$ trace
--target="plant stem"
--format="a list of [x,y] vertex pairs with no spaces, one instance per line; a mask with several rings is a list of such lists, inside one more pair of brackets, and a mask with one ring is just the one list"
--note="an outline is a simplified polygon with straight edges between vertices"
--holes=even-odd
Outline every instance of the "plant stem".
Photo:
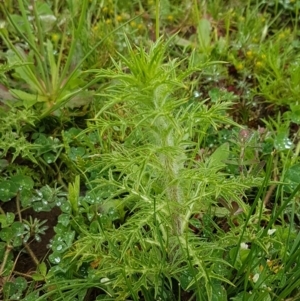
[[22,222],[22,217],[20,205],[20,200],[19,191],[16,196],[16,206],[18,217],[20,222]]
[[28,278],[32,280],[32,276],[28,274],[16,271],[15,269],[13,272],[13,274],[18,275],[25,278]]
[[9,244],[7,244],[6,247],[5,252],[3,258],[3,260],[0,266],[0,277],[3,274],[4,270],[9,254],[13,248],[14,247]]
[[30,244],[24,243],[23,244],[26,250],[30,256],[36,266],[37,266],[41,263],[39,261],[32,250],[31,249],[29,245]]
[[[178,184],[180,171],[183,167],[183,165],[181,156],[175,155],[170,155],[160,154],[159,159],[166,173],[164,181],[167,188],[166,193],[168,201],[172,202],[176,202],[178,204],[182,204],[183,193],[179,183]],[[161,116],[157,118],[156,123],[156,142],[159,147],[175,148],[175,134],[173,129],[174,125],[168,119],[168,117]],[[183,230],[182,225],[183,219],[182,221],[180,209],[178,212],[178,206],[175,206],[176,213],[174,209],[173,205],[170,209],[170,217],[173,221],[173,230],[175,235],[181,235]]]
[[[30,247],[28,243],[23,242],[23,244],[25,248],[35,264],[37,267],[40,264],[39,261]],[[19,193],[18,191],[16,198],[16,203],[17,211],[20,223],[21,221],[22,223],[22,216],[20,206],[20,200]]]
[[60,170],[55,161],[54,164],[54,165],[58,175],[57,178],[58,183],[59,183],[63,186],[65,191],[68,191],[68,187],[64,182],[61,176]]

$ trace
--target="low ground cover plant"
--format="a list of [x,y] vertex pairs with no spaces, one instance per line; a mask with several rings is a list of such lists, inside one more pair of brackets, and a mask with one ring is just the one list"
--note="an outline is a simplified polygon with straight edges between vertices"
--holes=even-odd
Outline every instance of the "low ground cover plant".
[[298,300],[300,283],[299,191],[300,187],[298,76],[298,1],[250,1],[245,2],[235,1],[134,1],[41,1],[7,1],[1,4],[1,28],[0,139],[0,299],[7,300],[237,300]]

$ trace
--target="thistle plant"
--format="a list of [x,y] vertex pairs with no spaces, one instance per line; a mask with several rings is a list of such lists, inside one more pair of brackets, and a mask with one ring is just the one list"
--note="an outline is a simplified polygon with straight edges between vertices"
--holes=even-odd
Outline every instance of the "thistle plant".
[[[80,237],[66,255],[69,259],[63,270],[90,264],[86,272],[89,279],[101,279],[104,300],[141,300],[165,300],[178,299],[183,291],[189,291],[191,297],[196,296],[197,300],[210,300],[220,291],[225,292],[221,282],[230,282],[222,275],[218,274],[216,267],[229,265],[219,255],[222,247],[217,241],[203,235],[196,235],[190,228],[191,219],[196,215],[201,217],[207,212],[217,211],[219,197],[229,204],[233,200],[246,210],[246,206],[241,199],[244,189],[250,186],[251,181],[244,178],[227,177],[224,171],[224,161],[229,151],[216,152],[210,157],[197,157],[208,130],[216,130],[223,124],[234,124],[225,114],[230,103],[219,102],[209,106],[204,101],[198,102],[189,99],[188,78],[196,69],[180,70],[180,63],[175,60],[168,60],[166,53],[167,45],[160,40],[151,45],[148,52],[141,47],[132,48],[127,40],[128,56],[120,55],[122,64],[114,63],[114,70],[94,70],[97,77],[111,80],[105,89],[98,95],[101,100],[101,108],[90,123],[89,131],[98,131],[100,143],[106,141],[107,151],[97,156],[92,154],[93,164],[85,170],[86,178],[92,172],[98,172],[98,177],[88,183],[95,198],[93,204],[98,208],[92,221],[93,232],[82,226]],[[107,219],[112,215],[116,216],[111,225],[107,227]],[[188,64],[192,65],[192,58]]]

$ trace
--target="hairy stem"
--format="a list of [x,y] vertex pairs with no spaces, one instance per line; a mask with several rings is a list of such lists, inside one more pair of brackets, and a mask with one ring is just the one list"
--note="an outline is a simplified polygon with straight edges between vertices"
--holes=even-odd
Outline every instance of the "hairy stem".
[[[168,201],[172,202],[176,202],[178,204],[183,204],[183,192],[179,182],[180,171],[183,167],[182,159],[183,155],[171,154],[166,154],[162,153],[158,155],[158,156],[164,171],[165,170],[164,183],[167,188],[166,193]],[[156,127],[155,132],[156,139],[156,144],[161,147],[175,148],[175,134],[174,125],[167,116],[161,116],[157,118],[155,123]],[[178,206],[170,206],[170,216],[173,221],[173,234],[178,235],[182,235],[182,225],[181,210],[178,210]]]

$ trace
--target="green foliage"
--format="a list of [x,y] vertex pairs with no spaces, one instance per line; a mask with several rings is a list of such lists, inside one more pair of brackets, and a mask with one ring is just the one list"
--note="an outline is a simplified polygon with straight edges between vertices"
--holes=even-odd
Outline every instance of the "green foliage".
[[[21,48],[13,44],[8,36],[8,32],[2,29],[1,36],[9,48],[7,54],[7,58],[10,65],[17,64],[22,65],[15,69],[15,75],[19,80],[23,80],[28,86],[28,92],[18,89],[10,89],[11,94],[27,109],[33,106],[42,116],[46,116],[62,106],[73,97],[81,92],[84,85],[81,73],[79,70],[80,64],[72,68],[72,62],[78,40],[78,35],[82,28],[83,19],[86,12],[86,5],[87,1],[84,1],[78,27],[73,26],[68,58],[63,63],[63,52],[67,37],[65,32],[63,35],[58,57],[54,56],[55,50],[51,41],[45,38],[45,34],[49,29],[49,24],[44,21],[51,19],[50,30],[57,19],[56,18],[50,7],[45,3],[33,3],[31,18],[35,20],[34,28],[29,20],[29,14],[24,5],[23,1],[19,1],[21,16],[12,15],[7,11],[5,6],[2,7],[7,16],[9,24],[24,40],[29,45],[30,49],[28,54]],[[20,22],[24,24],[24,28],[19,26]],[[35,40],[36,35],[40,41]]]
[[259,73],[257,73],[257,77],[259,84],[259,88],[258,93],[264,96],[266,100],[273,103],[289,105],[291,107],[297,105],[297,96],[299,92],[298,81],[299,83],[299,58],[297,48],[294,44],[290,47],[286,47],[284,52],[282,52],[282,43],[286,43],[289,44],[292,37],[292,34],[288,31],[278,34],[274,41],[269,44],[267,49],[261,49],[260,52],[264,53],[265,58],[263,67]]
[[[137,1],[89,0],[63,1],[16,1],[6,0],[1,2],[0,97],[0,256],[1,300],[197,300],[298,300],[300,295],[299,268],[300,172],[298,42],[299,1],[181,1],[177,0]],[[29,268],[21,266],[30,256],[32,264]],[[48,239],[52,227],[55,235]]]
[[4,110],[0,111],[1,118],[0,122],[1,126],[1,142],[0,146],[1,152],[1,158],[5,158],[9,150],[13,150],[14,152],[12,160],[13,161],[20,155],[31,160],[36,163],[36,162],[33,154],[37,148],[29,142],[26,138],[26,128],[23,126],[26,125],[28,130],[33,126],[36,119],[36,117],[34,113],[30,111],[24,110],[26,111],[12,110],[8,113]]
[[[69,24],[61,24],[66,22],[66,19],[58,20],[51,8],[47,3],[43,3],[39,1],[32,4],[32,11],[28,10],[22,1],[18,1],[21,16],[10,14],[5,5],[1,7],[7,17],[7,24],[12,27],[28,46],[29,50],[28,52],[18,45],[15,45],[9,36],[9,32],[3,27],[0,32],[1,36],[8,48],[6,54],[6,58],[9,64],[15,71],[14,76],[16,80],[26,82],[26,91],[18,87],[9,89],[12,96],[19,101],[14,106],[22,106],[28,109],[33,107],[38,114],[39,118],[43,118],[55,112],[56,115],[62,116],[62,108],[67,105],[72,108],[86,105],[90,102],[92,97],[87,89],[95,82],[86,80],[87,74],[81,68],[83,63],[98,46],[104,42],[111,33],[110,33],[97,42],[92,49],[87,49],[86,53],[82,53],[81,48],[81,37],[85,29],[85,20],[87,12],[88,1],[86,0],[80,3],[80,7],[71,2],[66,1],[69,16],[67,21],[72,25],[68,28]],[[61,44],[58,45],[59,35],[52,36],[53,44],[47,34],[59,23],[62,31]],[[33,26],[29,19],[34,19],[34,26]],[[79,20],[78,24],[74,23],[75,18]],[[63,55],[66,48],[67,50],[67,56]],[[24,24],[21,28],[20,24]],[[70,29],[71,36],[68,31]]]
[[[204,158],[203,162],[195,161],[195,155],[202,144],[201,137],[206,135],[208,129],[216,130],[223,123],[233,123],[224,113],[230,103],[218,102],[209,108],[205,103],[191,103],[185,97],[185,80],[194,70],[178,71],[178,62],[172,60],[164,64],[166,46],[159,41],[151,46],[148,54],[143,48],[133,49],[127,41],[130,57],[122,57],[123,65],[115,64],[115,70],[107,71],[95,71],[98,76],[111,78],[111,83],[101,95],[105,100],[102,108],[91,122],[90,129],[100,131],[100,137],[106,136],[110,142],[111,148],[109,152],[103,153],[87,171],[99,170],[99,175],[90,185],[94,187],[89,198],[94,194],[99,197],[89,203],[96,207],[96,214],[86,214],[89,226],[84,224],[87,220],[77,216],[78,212],[84,213],[88,197],[78,202],[81,206],[75,210],[72,204],[77,232],[80,236],[70,251],[66,253],[68,259],[62,261],[61,268],[68,274],[85,268],[87,277],[91,279],[96,277],[105,284],[109,295],[116,300],[131,298],[138,300],[141,293],[145,300],[178,298],[181,290],[192,291],[199,300],[207,298],[211,300],[216,286],[223,290],[223,301],[225,294],[223,283],[230,283],[226,278],[216,272],[215,266],[228,264],[218,256],[224,247],[211,237],[197,237],[189,227],[190,219],[196,214],[218,210],[217,202],[220,197],[229,203],[233,199],[246,211],[246,206],[240,197],[244,190],[256,182],[251,179],[238,177],[228,178],[224,172],[224,156],[222,150],[217,150],[211,158]],[[70,203],[75,204],[79,193],[70,188]],[[112,140],[113,135],[117,131],[121,140]],[[124,65],[129,68],[129,72],[123,73]],[[173,286],[182,288],[176,293]],[[205,286],[205,292],[199,288]],[[72,226],[71,222],[65,225]]]

